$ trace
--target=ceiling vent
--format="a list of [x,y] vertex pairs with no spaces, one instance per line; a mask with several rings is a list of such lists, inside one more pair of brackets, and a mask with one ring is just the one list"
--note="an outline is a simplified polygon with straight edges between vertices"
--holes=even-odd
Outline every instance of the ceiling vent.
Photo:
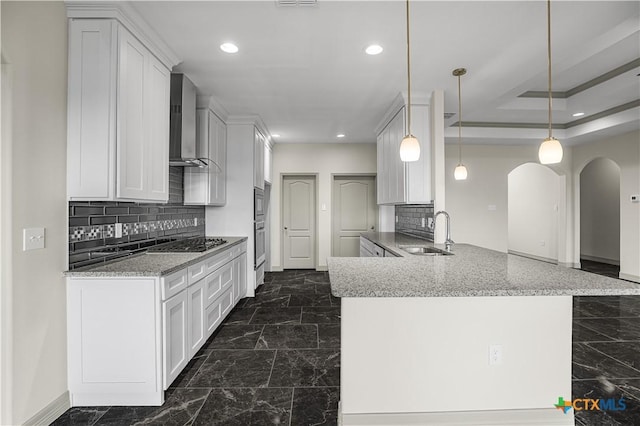
[[450,118],[456,115],[456,113],[450,112],[445,112],[444,114],[444,118],[445,120]]
[[302,6],[300,7],[316,6],[317,4],[317,0],[276,0],[277,5],[283,7],[291,7]]

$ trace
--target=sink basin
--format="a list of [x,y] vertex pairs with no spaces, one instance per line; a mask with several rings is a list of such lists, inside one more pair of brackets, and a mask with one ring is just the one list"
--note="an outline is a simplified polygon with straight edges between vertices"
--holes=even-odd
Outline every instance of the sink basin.
[[403,247],[399,247],[403,250],[409,253],[415,255],[430,256],[453,255],[453,253],[447,251],[432,247],[424,246],[405,246]]

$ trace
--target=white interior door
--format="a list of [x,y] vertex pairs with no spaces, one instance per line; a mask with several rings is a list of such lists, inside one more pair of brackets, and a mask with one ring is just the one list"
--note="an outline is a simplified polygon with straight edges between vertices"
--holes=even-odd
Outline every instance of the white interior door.
[[283,265],[284,269],[304,269],[315,268],[315,203],[315,176],[284,176],[283,181],[283,225],[284,259]]
[[335,177],[333,184],[333,197],[332,220],[333,225],[332,244],[332,255],[339,257],[359,257],[359,234],[365,232],[374,231],[377,218],[377,206],[375,197],[376,191],[375,178],[371,176],[352,177],[346,176],[344,177]]

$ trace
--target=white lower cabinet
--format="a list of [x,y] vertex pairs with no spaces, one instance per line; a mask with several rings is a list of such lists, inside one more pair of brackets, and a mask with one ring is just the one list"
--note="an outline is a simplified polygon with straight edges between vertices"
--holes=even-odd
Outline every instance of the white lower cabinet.
[[205,309],[204,280],[201,280],[189,287],[188,292],[188,302],[189,320],[188,324],[189,348],[189,358],[192,358],[203,345],[205,343],[207,336],[205,332]]
[[202,261],[166,276],[154,278],[124,277],[93,277],[73,276],[67,277],[68,375],[71,406],[160,406],[164,401],[164,392],[225,318],[239,300],[246,295],[246,245],[244,241]]
[[183,291],[162,303],[163,331],[163,351],[164,355],[163,360],[164,380],[163,385],[165,389],[169,386],[187,364],[190,358],[189,353],[188,331],[191,318],[188,311],[188,302],[187,291]]

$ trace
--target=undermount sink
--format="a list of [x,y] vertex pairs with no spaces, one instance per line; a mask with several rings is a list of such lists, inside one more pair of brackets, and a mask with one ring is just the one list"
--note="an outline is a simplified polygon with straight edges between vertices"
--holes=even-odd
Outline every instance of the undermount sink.
[[432,247],[426,246],[402,246],[401,249],[409,253],[414,255],[429,256],[452,255],[454,254],[447,251]]

